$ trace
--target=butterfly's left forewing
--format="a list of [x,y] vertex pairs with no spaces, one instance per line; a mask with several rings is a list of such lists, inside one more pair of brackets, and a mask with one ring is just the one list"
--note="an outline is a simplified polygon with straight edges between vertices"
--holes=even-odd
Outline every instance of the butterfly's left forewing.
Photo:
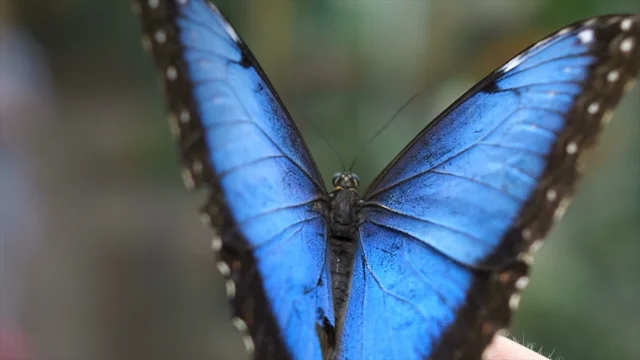
[[352,285],[344,325],[339,331],[340,355],[342,359],[478,359],[496,331],[508,326],[511,311],[518,306],[519,291],[526,286],[531,253],[538,247],[554,221],[564,212],[578,176],[578,157],[592,146],[623,94],[630,89],[640,66],[640,15],[620,15],[594,18],[571,26],[543,40],[510,61],[468,92],[416,137],[381,174],[366,192],[363,212],[365,219],[360,228]]
[[211,194],[202,214],[218,233],[211,244],[218,257],[217,268],[225,278],[226,291],[234,312],[233,324],[245,333],[244,343],[255,359],[322,359],[334,320],[327,255],[327,224],[325,217],[327,197],[322,180],[303,140],[269,82],[246,46],[214,5],[205,0],[142,0],[137,3],[141,14],[146,46],[152,50],[157,64],[164,75],[172,126],[177,137],[187,186],[207,188]]

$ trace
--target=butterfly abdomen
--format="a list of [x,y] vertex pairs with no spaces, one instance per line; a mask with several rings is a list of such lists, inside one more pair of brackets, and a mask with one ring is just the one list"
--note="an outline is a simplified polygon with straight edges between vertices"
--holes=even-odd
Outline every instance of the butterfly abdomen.
[[337,319],[342,319],[349,294],[349,285],[351,281],[351,277],[353,270],[353,263],[355,251],[355,242],[343,239],[335,238],[330,238],[329,244],[330,252],[330,261],[332,281],[333,298],[335,315]]
[[329,213],[330,235],[330,239],[329,243],[331,264],[332,286],[334,297],[334,304],[336,319],[340,319],[345,309],[347,300],[349,293],[349,285],[351,280],[352,268],[355,251],[355,241],[360,213],[358,205],[360,201],[358,194],[350,189],[341,189],[333,192],[331,196],[331,205]]

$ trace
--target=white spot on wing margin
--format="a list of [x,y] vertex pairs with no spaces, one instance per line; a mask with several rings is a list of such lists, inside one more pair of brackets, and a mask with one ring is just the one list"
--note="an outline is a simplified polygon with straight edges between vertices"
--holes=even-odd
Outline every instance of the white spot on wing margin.
[[581,43],[586,44],[593,42],[595,38],[595,35],[594,30],[590,29],[585,29],[587,30],[584,30],[578,34],[578,38],[580,39]]
[[631,30],[632,24],[632,19],[628,18],[624,20],[623,20],[620,25],[621,25],[621,29],[625,32]]
[[631,52],[632,51],[634,46],[634,42],[632,38],[625,38],[620,44],[620,50],[625,53]]

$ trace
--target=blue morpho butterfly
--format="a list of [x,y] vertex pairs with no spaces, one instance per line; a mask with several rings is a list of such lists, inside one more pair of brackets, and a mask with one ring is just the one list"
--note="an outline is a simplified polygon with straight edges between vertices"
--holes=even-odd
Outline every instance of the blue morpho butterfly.
[[146,0],[135,4],[142,17],[145,40],[165,78],[172,125],[177,134],[187,187],[205,187],[212,192],[202,211],[217,232],[211,245],[219,257],[218,269],[224,275],[236,326],[244,332],[244,343],[255,359],[478,359],[497,331],[507,327],[525,285],[531,257],[554,221],[564,213],[579,173],[577,163],[579,156],[594,143],[624,93],[629,90],[640,65],[640,14],[597,17],[570,25],[537,43],[482,80],[423,130],[375,179],[362,197],[357,194],[358,176],[345,171],[333,178],[334,189],[328,192],[299,132],[253,55],[217,8],[206,0]]

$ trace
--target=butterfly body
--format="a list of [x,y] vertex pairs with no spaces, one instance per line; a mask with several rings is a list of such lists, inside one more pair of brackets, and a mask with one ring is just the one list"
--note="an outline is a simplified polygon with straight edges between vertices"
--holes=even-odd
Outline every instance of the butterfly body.
[[339,180],[335,182],[336,189],[330,193],[330,212],[328,222],[330,224],[331,236],[340,239],[344,239],[348,241],[354,241],[356,238],[358,227],[363,220],[363,216],[361,212],[362,202],[357,192],[357,185],[352,179],[352,173],[344,173],[340,175]]
[[209,189],[210,196],[201,213],[215,231],[212,243],[233,312],[233,322],[243,333],[243,341],[255,359],[388,359],[477,360],[497,332],[507,326],[527,283],[532,256],[553,224],[564,212],[579,177],[578,157],[593,146],[624,93],[630,89],[640,66],[640,14],[624,14],[599,17],[572,24],[535,44],[478,83],[416,136],[359,197],[357,176],[349,172],[335,174],[332,191],[328,192],[302,137],[253,55],[218,9],[206,0],[142,0],[138,2],[147,46],[164,74],[172,126],[178,142],[186,186]]

